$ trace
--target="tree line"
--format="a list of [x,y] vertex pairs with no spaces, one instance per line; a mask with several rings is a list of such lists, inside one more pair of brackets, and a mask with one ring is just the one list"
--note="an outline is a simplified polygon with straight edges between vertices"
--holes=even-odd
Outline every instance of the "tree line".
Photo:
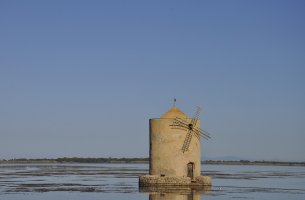
[[[3,163],[147,163],[149,162],[149,158],[128,158],[122,157],[124,158],[103,157],[97,158],[89,157],[85,158],[79,157],[62,157],[60,158],[44,158],[32,159],[22,158],[6,159],[0,160],[0,164]],[[202,165],[203,164],[228,165],[272,165],[295,166],[305,166],[305,162],[292,162],[270,161],[264,161],[266,160],[258,161],[242,160],[236,161],[210,160],[201,161]]]
[[86,157],[88,158],[76,157],[62,157],[60,158],[54,158],[56,159],[50,158],[44,158],[32,159],[22,158],[6,159],[0,160],[0,163],[128,163],[135,162],[133,163],[142,162],[148,162],[150,158],[124,158],[126,157],[120,158],[114,158],[110,157],[104,158],[105,157],[98,158]]

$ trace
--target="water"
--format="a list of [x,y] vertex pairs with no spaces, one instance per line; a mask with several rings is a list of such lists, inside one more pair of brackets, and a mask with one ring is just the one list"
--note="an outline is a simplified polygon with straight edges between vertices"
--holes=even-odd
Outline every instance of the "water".
[[162,188],[150,190],[146,189],[139,191],[138,184],[138,176],[143,175],[148,173],[148,164],[0,164],[0,200],[12,200],[23,199],[28,200],[32,199],[47,200],[55,199],[62,200],[70,199],[95,200],[100,199],[112,199],[121,200],[125,199],[146,200],[179,200],[220,199],[273,199],[279,200],[285,199],[305,200],[305,167],[271,166],[207,165],[202,166],[203,171],[202,174],[212,176],[213,186],[204,190],[179,189],[172,189],[170,190]]

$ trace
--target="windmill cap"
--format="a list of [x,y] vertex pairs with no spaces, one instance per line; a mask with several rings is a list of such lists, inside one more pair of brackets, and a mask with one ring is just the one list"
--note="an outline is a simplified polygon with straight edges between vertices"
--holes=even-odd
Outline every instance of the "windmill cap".
[[173,106],[173,107],[161,116],[160,118],[177,118],[175,117],[183,118],[187,118],[189,117],[178,108],[175,106]]

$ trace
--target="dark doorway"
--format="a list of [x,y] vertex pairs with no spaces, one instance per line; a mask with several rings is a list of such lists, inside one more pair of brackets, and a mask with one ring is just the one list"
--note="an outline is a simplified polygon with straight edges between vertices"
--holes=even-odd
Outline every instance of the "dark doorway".
[[194,177],[194,163],[191,162],[187,164],[187,176],[191,178],[192,180]]

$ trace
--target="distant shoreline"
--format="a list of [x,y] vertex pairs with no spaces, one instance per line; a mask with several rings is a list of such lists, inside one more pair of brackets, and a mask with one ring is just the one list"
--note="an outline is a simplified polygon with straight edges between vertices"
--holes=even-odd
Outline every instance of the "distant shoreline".
[[[12,159],[5,160],[7,159],[0,160],[0,164],[38,164],[59,163],[136,163],[149,163],[149,158],[114,158],[110,157],[106,158],[84,158],[72,157],[70,158],[66,157],[62,157],[64,158],[49,159],[45,158],[39,159],[28,159],[24,158]],[[305,162],[292,162],[270,161],[253,161],[245,160],[233,161],[211,160],[202,161],[202,164],[221,165],[249,165],[272,166],[305,166]]]
[[202,161],[202,164],[220,165],[249,165],[266,166],[305,166],[305,162],[291,162],[273,161],[250,161],[246,160],[232,161],[223,161],[205,160],[207,161]]

